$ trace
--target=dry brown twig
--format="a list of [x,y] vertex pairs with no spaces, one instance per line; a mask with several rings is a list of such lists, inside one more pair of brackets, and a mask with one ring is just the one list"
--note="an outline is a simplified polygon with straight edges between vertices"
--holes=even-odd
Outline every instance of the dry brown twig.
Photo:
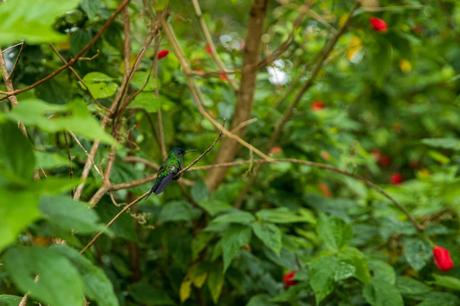
[[[200,24],[200,26],[205,37],[207,43],[210,50],[211,56],[213,60],[219,69],[221,73],[226,73],[227,69],[225,65],[218,54],[210,32],[208,27],[204,19],[199,2],[199,0],[192,0],[192,2],[195,12]],[[229,83],[234,90],[239,89],[234,79],[228,78]]]
[[272,158],[260,150],[227,129],[207,112],[203,105],[203,101],[201,92],[196,85],[192,77],[191,76],[192,72],[188,63],[184,55],[183,51],[178,42],[172,29],[164,18],[162,18],[161,23],[167,37],[174,49],[176,55],[186,76],[188,86],[191,92],[194,101],[197,106],[198,110],[202,116],[206,118],[216,129],[222,132],[225,136],[234,140],[241,144],[243,146],[252,151],[257,155],[263,159],[269,160]]

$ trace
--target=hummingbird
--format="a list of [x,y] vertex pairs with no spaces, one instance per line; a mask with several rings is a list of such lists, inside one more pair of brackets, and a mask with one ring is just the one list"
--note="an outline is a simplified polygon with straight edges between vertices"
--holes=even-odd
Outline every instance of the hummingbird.
[[184,156],[186,152],[183,148],[175,147],[169,153],[166,159],[162,164],[159,170],[158,169],[158,174],[150,191],[150,193],[159,194],[173,181],[171,180],[176,180],[179,178],[177,175],[183,167]]

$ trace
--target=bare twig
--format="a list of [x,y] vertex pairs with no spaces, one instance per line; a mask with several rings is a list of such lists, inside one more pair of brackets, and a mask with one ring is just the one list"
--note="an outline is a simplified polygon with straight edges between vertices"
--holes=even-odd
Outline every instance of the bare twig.
[[[149,190],[131,202],[127,204],[105,225],[105,228],[109,228],[119,217],[133,206],[138,203],[150,194],[150,190]],[[104,231],[99,231],[99,232],[95,234],[91,240],[85,245],[80,252],[80,254],[82,254],[92,246],[102,234],[103,232]]]
[[[14,91],[14,89],[13,84],[7,69],[2,50],[0,47],[0,68],[5,85],[8,91]],[[11,104],[11,107],[14,107],[18,105],[18,101],[16,96],[11,94],[8,98]],[[18,124],[19,128],[24,135],[27,136],[27,131],[25,126],[22,122],[18,122]]]
[[[192,0],[193,8],[194,6],[195,13],[199,20],[200,26],[207,42],[213,60],[221,72],[221,73],[225,73],[227,70],[223,62],[218,54],[214,43],[208,27],[205,21],[199,4],[199,0]],[[234,79],[228,78],[229,83],[234,90],[239,89]]]
[[222,130],[210,146],[196,158],[187,166],[185,167],[180,171],[178,173],[176,176],[178,177],[182,174],[186,172],[193,166],[197,163],[209,153],[214,147],[221,138],[222,136]]
[[192,77],[190,77],[192,72],[188,63],[184,55],[183,51],[178,42],[171,27],[169,25],[163,17],[161,21],[163,28],[168,39],[173,47],[177,57],[184,71],[187,81],[190,90],[193,97],[193,100],[197,106],[198,110],[202,116],[206,118],[215,128],[222,132],[225,136],[234,140],[250,150],[252,150],[255,154],[264,159],[270,160],[271,158],[260,150],[255,147],[237,135],[233,133],[228,130],[207,112],[203,105],[202,99],[201,92],[196,85]]
[[9,91],[2,97],[1,96],[0,101],[9,98],[10,96],[17,95],[24,92],[32,89],[42,84],[56,76],[69,67],[75,64],[99,39],[112,23],[118,15],[128,4],[131,0],[123,0],[117,8],[112,14],[106,21],[101,28],[87,44],[71,59],[65,64],[52,72],[43,78],[30,85],[20,89]]

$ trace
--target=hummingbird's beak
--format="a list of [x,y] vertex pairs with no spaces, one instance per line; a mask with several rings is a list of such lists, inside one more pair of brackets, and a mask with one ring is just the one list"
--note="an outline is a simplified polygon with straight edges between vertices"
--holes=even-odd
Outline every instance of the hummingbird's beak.
[[187,149],[189,150],[185,150],[185,153],[193,152],[197,152],[199,150],[195,149]]

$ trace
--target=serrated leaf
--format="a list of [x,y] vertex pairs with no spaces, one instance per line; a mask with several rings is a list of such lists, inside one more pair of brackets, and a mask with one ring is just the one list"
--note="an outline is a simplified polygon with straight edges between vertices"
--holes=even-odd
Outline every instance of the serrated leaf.
[[423,240],[416,238],[407,238],[409,239],[404,239],[403,244],[404,257],[412,268],[413,268],[417,271],[421,270],[431,258],[432,254],[431,248],[429,244]]
[[51,249],[64,256],[77,268],[83,280],[84,284],[85,294],[91,299],[101,306],[119,306],[118,300],[114,292],[112,284],[103,271],[103,270],[96,266],[90,261],[84,257],[76,250],[64,245],[51,246]]
[[248,224],[254,221],[255,220],[254,216],[250,213],[243,211],[237,210],[233,210],[221,215],[220,215],[211,221],[214,223],[233,223],[244,224]]
[[54,224],[61,228],[79,233],[86,234],[96,232],[102,230],[105,228],[103,224],[98,223],[99,219],[98,214],[85,203],[71,199],[71,198],[63,196],[43,196],[40,201],[40,209],[49,222]]
[[315,295],[316,303],[318,304],[326,297],[331,293],[334,287],[334,281],[336,274],[336,270],[339,264],[337,258],[333,256],[323,256],[312,261],[310,265],[309,283]]
[[335,217],[328,217],[322,214],[319,219],[317,227],[318,234],[320,238],[324,243],[327,248],[333,251],[337,251],[348,243],[352,236],[351,226],[347,224],[342,220]]
[[363,295],[368,303],[373,306],[404,306],[403,300],[399,291],[395,286],[384,281],[379,279],[373,279],[371,283],[366,286],[363,291]]
[[83,77],[84,83],[87,87],[94,99],[98,99],[107,98],[113,96],[117,90],[118,86],[111,77],[103,73],[99,72],[91,72],[87,74]]
[[223,288],[224,280],[224,274],[221,267],[215,266],[213,266],[209,272],[209,276],[208,278],[207,285],[209,289],[214,303],[217,304],[218,301]]
[[304,209],[299,211],[300,212],[290,210],[286,208],[282,207],[283,208],[268,209],[264,209],[260,210],[256,213],[256,217],[261,220],[272,223],[286,224],[291,223],[303,223],[303,222],[312,224],[316,223],[316,220],[309,210]]
[[251,229],[247,227],[240,226],[236,227],[236,226],[228,229],[224,234],[221,240],[223,255],[224,267],[224,271],[226,271],[233,259],[237,256],[240,251],[241,247],[249,243],[251,236]]
[[388,264],[385,262],[378,260],[370,260],[369,263],[369,267],[373,274],[373,277],[391,284],[395,284],[396,278],[396,274],[392,266]]
[[279,255],[282,247],[282,234],[280,230],[276,225],[268,223],[255,223],[251,225],[255,235],[264,243],[266,247],[270,249],[274,252]]
[[[75,267],[62,255],[50,249],[35,247],[26,247],[20,246],[8,250],[3,257],[5,268],[16,285],[22,292],[30,292],[31,296],[36,298],[44,303],[56,306],[79,306],[83,305],[84,299],[84,288],[83,283],[79,274]],[[37,274],[39,276],[39,280],[35,282]]]
[[430,287],[419,281],[405,276],[401,276],[403,277],[398,277],[396,281],[396,286],[401,293],[402,295],[412,297],[421,297],[433,290]]

